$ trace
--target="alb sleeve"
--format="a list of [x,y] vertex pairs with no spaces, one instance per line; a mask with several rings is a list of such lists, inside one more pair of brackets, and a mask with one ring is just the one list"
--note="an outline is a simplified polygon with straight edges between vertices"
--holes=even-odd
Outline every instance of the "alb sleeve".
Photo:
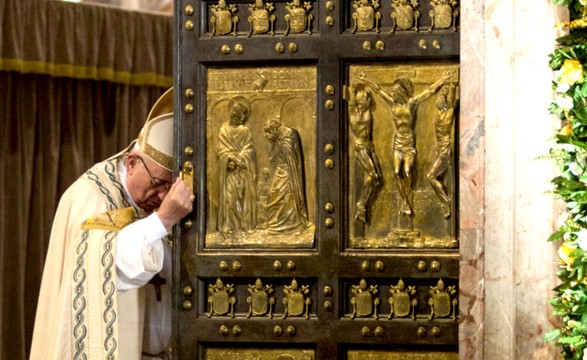
[[117,283],[118,291],[123,291],[143,286],[157,273],[163,268],[164,250],[162,238],[167,235],[167,231],[161,222],[156,212],[147,217],[136,221],[119,231],[116,248],[116,262],[118,279]]

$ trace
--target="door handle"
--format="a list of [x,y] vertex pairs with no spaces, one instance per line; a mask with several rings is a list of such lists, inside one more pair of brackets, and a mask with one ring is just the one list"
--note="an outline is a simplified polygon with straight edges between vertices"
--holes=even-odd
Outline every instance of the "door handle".
[[192,193],[194,193],[193,176],[193,165],[191,162],[187,161],[183,164],[182,170],[180,171],[179,176],[182,181],[186,181]]

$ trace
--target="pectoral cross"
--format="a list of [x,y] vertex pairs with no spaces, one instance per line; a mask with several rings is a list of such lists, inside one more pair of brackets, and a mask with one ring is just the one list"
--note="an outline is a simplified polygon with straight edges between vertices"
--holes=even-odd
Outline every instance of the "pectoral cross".
[[157,273],[149,282],[149,284],[153,285],[155,290],[156,296],[157,301],[160,302],[161,300],[161,285],[162,285],[166,284],[166,280],[159,275],[159,273]]

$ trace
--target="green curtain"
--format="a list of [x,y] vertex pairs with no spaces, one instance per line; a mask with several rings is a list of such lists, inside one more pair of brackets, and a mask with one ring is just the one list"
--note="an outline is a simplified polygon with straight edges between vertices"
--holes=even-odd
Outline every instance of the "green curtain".
[[94,163],[118,152],[137,136],[152,104],[172,83],[172,20],[170,16],[130,12],[108,7],[55,2],[27,2],[19,0],[1,0],[0,5],[0,172],[0,318],[0,359],[28,359],[38,295],[54,212],[61,195],[70,184]]

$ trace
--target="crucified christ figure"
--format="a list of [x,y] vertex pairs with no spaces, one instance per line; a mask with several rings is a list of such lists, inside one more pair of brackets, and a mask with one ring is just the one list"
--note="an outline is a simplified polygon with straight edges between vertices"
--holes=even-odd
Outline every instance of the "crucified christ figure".
[[413,85],[410,80],[404,77],[397,78],[393,83],[390,92],[386,92],[381,86],[366,76],[364,72],[358,74],[359,79],[381,96],[390,108],[396,131],[393,140],[393,163],[394,173],[397,179],[398,190],[401,198],[400,214],[407,216],[413,216],[412,192],[413,172],[416,159],[416,151],[414,127],[418,106],[433,95],[448,79],[456,74],[456,68],[452,67],[445,70],[440,78],[425,90],[418,94],[413,95]]

